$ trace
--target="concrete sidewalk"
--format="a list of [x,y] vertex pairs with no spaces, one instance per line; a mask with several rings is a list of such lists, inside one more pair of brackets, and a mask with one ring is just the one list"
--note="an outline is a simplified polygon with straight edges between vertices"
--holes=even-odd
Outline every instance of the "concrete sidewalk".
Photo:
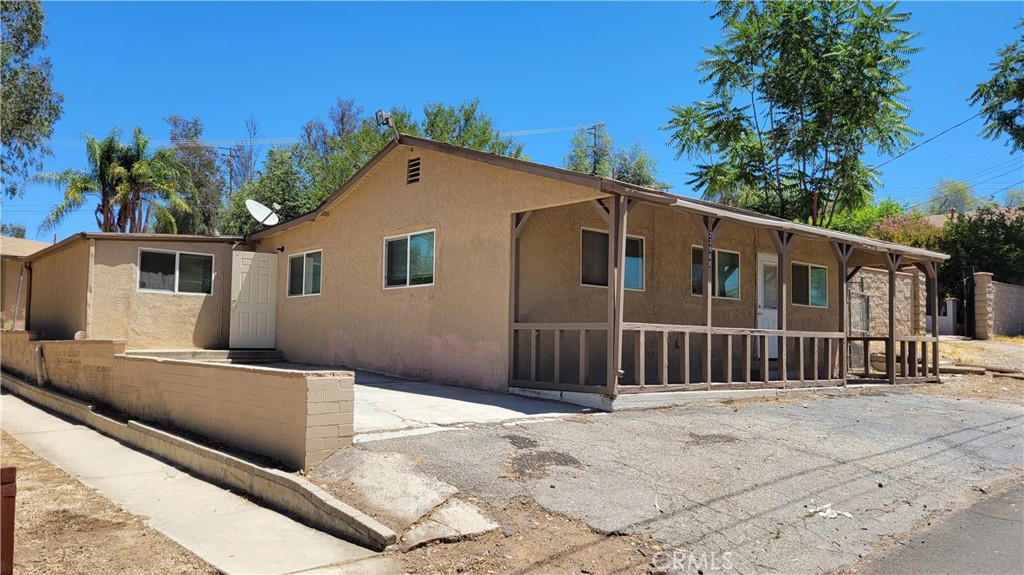
[[[376,556],[374,552],[315,530],[192,476],[155,458],[127,447],[89,428],[52,415],[8,393],[2,395],[2,428],[25,446],[131,513],[149,518],[146,523],[182,545],[224,573],[255,574],[279,574],[299,572],[341,562],[354,562]],[[335,568],[329,572],[349,571]],[[358,563],[350,566],[358,570]]]

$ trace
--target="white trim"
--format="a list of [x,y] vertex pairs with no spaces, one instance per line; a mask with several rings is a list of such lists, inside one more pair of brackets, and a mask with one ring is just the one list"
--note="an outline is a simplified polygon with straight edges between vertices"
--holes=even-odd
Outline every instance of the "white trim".
[[[383,237],[382,246],[382,289],[386,291],[391,290],[425,287],[433,286],[436,282],[437,237],[436,228],[431,228],[412,232]],[[410,251],[411,236],[426,234],[433,233],[433,247],[431,277],[431,282],[429,283],[410,285]],[[407,239],[406,250],[406,283],[402,285],[387,286],[387,245],[389,240]]]
[[[600,288],[607,289],[608,285],[592,284],[584,283],[582,276],[583,244],[582,243],[583,231],[588,231],[602,234],[606,236],[610,236],[609,231],[581,226],[579,239],[580,253],[580,263],[579,286],[589,288]],[[627,239],[640,239],[642,247],[643,275],[642,282],[644,287],[640,288],[631,288],[623,286],[624,290],[642,293],[646,291],[646,273],[647,269],[646,260],[646,238],[643,236],[626,234]],[[623,282],[625,282],[625,272],[623,269]]]
[[[323,248],[317,248],[310,250],[289,254],[286,259],[286,299],[293,298],[298,298],[318,296],[322,294],[323,290],[323,284],[324,276],[323,271],[324,267],[323,256]],[[303,257],[303,277],[305,277],[305,264],[304,255],[317,252],[321,252],[321,279],[320,292],[306,294],[305,293],[290,295],[290,291],[291,275],[290,271],[291,267],[290,263],[292,258],[297,257]]]
[[[216,269],[216,255],[212,253],[208,253],[184,251],[148,248],[141,246],[137,248],[136,275],[136,291],[142,293],[171,294],[187,296],[196,296],[207,297],[212,296],[215,289],[215,283],[217,274]],[[167,290],[144,288],[140,288],[141,274],[141,256],[143,251],[155,253],[175,254],[174,290]],[[211,257],[211,266],[210,293],[188,292],[179,291],[180,254],[208,257]]]
[[[712,299],[719,299],[729,301],[738,301],[742,300],[742,254],[737,251],[713,247],[711,252],[723,252],[737,255],[739,263],[736,270],[741,274],[738,286],[739,290],[737,297],[720,296],[716,295],[716,289],[715,275],[717,272],[717,268],[712,268]],[[703,298],[703,290],[706,282],[702,283],[702,293],[698,294],[694,294],[692,288],[693,284],[692,255],[693,249],[699,249],[702,253],[702,262],[703,260],[703,251],[705,247],[701,245],[691,244],[690,256],[688,265],[690,270],[690,295],[694,297]]]
[[[803,265],[808,267],[808,276],[807,280],[808,292],[808,304],[800,304],[793,301],[795,294],[792,279],[789,283],[790,287],[790,303],[792,306],[822,310],[829,309],[831,300],[829,286],[829,278],[828,267],[824,265],[807,262],[792,260],[790,263],[791,269],[793,265]],[[825,270],[826,276],[826,305],[820,306],[811,304],[811,295],[810,291],[811,281],[810,273],[812,268],[819,268]],[[792,277],[792,269],[791,271],[791,279]]]

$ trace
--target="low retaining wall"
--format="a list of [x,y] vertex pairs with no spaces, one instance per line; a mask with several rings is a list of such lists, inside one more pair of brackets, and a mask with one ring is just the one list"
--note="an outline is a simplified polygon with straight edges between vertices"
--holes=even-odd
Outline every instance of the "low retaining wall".
[[32,381],[36,380],[36,348],[42,347],[46,382],[67,393],[112,407],[140,420],[172,425],[277,460],[292,469],[308,468],[319,463],[335,451],[351,444],[353,432],[353,375],[350,371],[313,372],[124,355],[125,343],[116,341],[36,341],[32,332],[5,332],[0,340],[0,361],[4,369]]
[[326,532],[379,551],[395,543],[397,539],[395,532],[362,512],[347,505],[312,483],[288,473],[263,467],[195,443],[135,421],[124,423],[107,418],[94,412],[92,406],[43,388],[31,385],[5,374],[0,375],[4,387],[33,403],[73,418],[123,443],[142,449],[205,478],[248,494],[268,506],[290,514]]
[[975,338],[980,339],[988,339],[995,335],[1017,335],[1024,334],[1024,286],[995,282],[991,273],[975,273]]

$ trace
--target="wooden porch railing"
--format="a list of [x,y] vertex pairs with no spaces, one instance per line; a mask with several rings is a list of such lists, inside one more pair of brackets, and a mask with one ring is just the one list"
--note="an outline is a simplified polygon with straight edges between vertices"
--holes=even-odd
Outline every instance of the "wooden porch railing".
[[[844,337],[842,332],[826,332],[714,327],[711,332],[712,365],[704,365],[705,353],[696,354],[700,365],[699,377],[694,381],[691,367],[692,343],[699,342],[702,352],[708,344],[708,329],[703,326],[656,324],[623,322],[624,333],[632,333],[633,374],[632,383],[619,388],[623,392],[686,389],[720,389],[754,387],[768,387],[773,381],[782,387],[789,387],[790,382],[799,382],[797,386],[839,384],[843,379],[838,359]],[[653,382],[647,380],[646,347],[649,332],[657,335],[657,379]],[[680,381],[672,382],[669,377],[669,343],[673,334],[677,334]],[[770,342],[772,338],[794,353],[778,354],[778,359],[769,358]],[[738,351],[740,364],[735,367],[734,354]],[[714,338],[724,341],[723,345],[714,345]]]
[[[513,376],[512,383],[516,386],[559,391],[602,392],[606,389],[605,370],[591,378],[588,367],[590,363],[588,339],[590,333],[597,332],[602,334],[602,342],[606,343],[608,325],[605,321],[592,323],[514,323],[512,347]],[[577,351],[576,355],[577,367],[575,381],[562,381],[563,340],[567,334],[574,334],[577,342]],[[547,332],[553,333],[551,355],[544,355],[540,339]],[[541,379],[542,363],[545,357],[549,357],[552,364],[552,377],[545,380]],[[528,368],[520,371],[519,363],[523,357],[528,358]],[[522,334],[527,334],[526,347],[520,348],[519,343]],[[594,380],[592,384],[587,383],[590,379]]]
[[[937,352],[938,342],[934,336],[912,336],[896,335],[895,340],[897,351],[895,364],[896,370],[896,377],[905,378],[927,378],[932,379],[938,377]],[[861,343],[862,348],[864,371],[864,377],[868,379],[889,379],[885,358],[894,351],[889,349],[888,336],[851,336],[847,338],[850,344]],[[871,372],[872,343],[880,343],[883,353],[883,363],[886,367],[880,372]]]

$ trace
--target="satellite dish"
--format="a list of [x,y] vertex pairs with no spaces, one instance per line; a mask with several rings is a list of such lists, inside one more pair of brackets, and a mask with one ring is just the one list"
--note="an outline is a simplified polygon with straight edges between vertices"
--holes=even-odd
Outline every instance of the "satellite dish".
[[[261,224],[269,226],[276,225],[279,221],[279,216],[271,209],[257,201],[250,199],[245,199],[245,205],[251,216]],[[273,203],[274,209],[280,209],[280,205]]]

